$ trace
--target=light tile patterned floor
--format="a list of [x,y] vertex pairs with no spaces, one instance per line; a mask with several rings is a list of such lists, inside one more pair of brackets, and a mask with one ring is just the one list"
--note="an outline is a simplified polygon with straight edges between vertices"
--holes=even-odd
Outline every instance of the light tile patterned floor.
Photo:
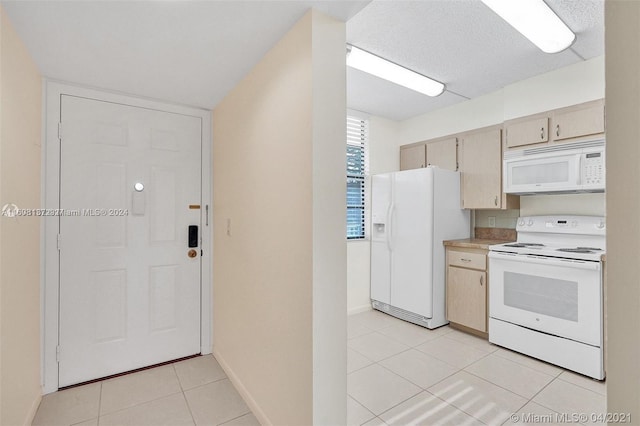
[[523,355],[496,346],[483,339],[446,327],[430,330],[407,323],[376,311],[369,311],[350,316],[348,320],[348,425],[424,425],[514,425],[511,414],[520,415],[518,424],[524,426],[523,415],[545,416],[546,424],[556,424],[548,422],[557,414],[606,413],[606,388],[605,384]]
[[32,425],[80,425],[147,426],[165,425],[169,426],[198,425],[252,426],[259,424],[231,383],[213,356],[207,355],[95,383],[69,389],[44,396]]
[[[439,425],[514,425],[510,418],[513,413],[546,416],[556,413],[601,413],[606,411],[606,385],[602,383],[491,344],[484,340],[446,327],[430,330],[407,323],[376,311],[370,311],[348,317],[348,370],[347,424],[372,426]],[[138,425],[229,425],[243,426],[259,424],[213,357],[209,355],[51,394],[44,397],[34,420],[33,425]]]

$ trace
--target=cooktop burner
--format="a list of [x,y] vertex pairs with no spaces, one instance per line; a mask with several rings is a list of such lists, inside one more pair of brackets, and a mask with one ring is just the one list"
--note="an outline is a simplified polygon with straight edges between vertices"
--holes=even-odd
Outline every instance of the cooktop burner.
[[508,247],[523,248],[528,247],[535,248],[544,247],[544,244],[536,243],[515,243],[511,244],[504,244],[504,247]]
[[602,250],[598,248],[588,247],[578,247],[574,248],[560,248],[556,250],[559,251],[564,252],[579,253],[593,253],[597,251],[602,251]]

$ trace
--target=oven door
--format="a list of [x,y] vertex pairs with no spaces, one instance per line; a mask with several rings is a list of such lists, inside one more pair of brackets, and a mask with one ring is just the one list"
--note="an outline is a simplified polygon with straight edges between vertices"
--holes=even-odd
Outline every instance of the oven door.
[[490,317],[532,329],[596,346],[602,346],[602,307],[601,266],[600,262],[553,258],[530,255],[518,255],[509,253],[489,252],[490,286]]

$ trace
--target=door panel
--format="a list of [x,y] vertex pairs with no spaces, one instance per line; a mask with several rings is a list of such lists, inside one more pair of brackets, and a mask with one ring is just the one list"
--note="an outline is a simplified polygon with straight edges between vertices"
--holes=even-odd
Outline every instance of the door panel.
[[422,315],[428,318],[432,317],[432,272],[433,206],[433,176],[432,169],[418,169],[395,174],[394,196],[393,207],[391,216],[392,242],[392,271],[391,304],[402,309]]
[[[78,216],[61,216],[60,221],[61,246],[60,255],[60,346],[59,387],[65,386],[198,353],[200,348],[200,251],[194,259],[187,256],[187,229],[189,225],[200,225],[200,211],[188,206],[201,204],[201,118],[64,95],[61,99],[62,138],[61,143],[60,209],[79,211]],[[142,192],[134,189],[136,182],[144,185]]]
[[381,174],[373,176],[371,185],[372,189],[371,200],[372,205],[371,254],[371,275],[370,279],[371,283],[371,299],[390,304],[391,273],[391,255],[389,247],[390,227],[389,216],[392,198],[391,174]]

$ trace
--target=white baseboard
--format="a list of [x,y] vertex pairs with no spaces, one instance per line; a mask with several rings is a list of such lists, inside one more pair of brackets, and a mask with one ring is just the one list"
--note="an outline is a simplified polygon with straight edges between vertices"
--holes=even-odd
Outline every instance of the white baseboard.
[[254,415],[258,421],[263,426],[272,426],[273,424],[268,418],[241,381],[233,371],[220,353],[219,353],[214,346],[212,353],[234,386]]
[[367,304],[348,309],[347,314],[348,315],[353,315],[355,314],[372,310],[371,304]]

